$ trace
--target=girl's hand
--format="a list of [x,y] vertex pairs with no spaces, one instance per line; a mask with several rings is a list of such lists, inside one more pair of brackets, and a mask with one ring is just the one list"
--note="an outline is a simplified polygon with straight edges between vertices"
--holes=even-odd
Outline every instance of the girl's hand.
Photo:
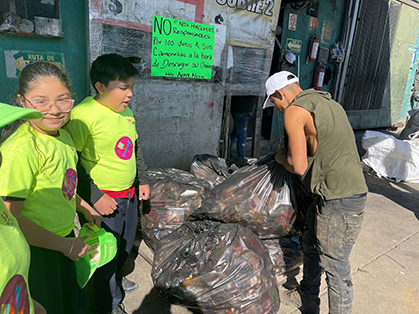
[[139,200],[148,200],[150,197],[150,189],[148,184],[146,185],[140,185],[139,188]]
[[99,227],[100,227],[102,220],[102,218],[99,213],[96,212],[93,208],[89,206],[91,208],[85,208],[85,211],[84,209],[83,214],[85,218],[89,223],[91,226],[95,225]]
[[85,201],[78,195],[77,194],[76,204],[76,208],[77,212],[82,213],[87,221],[89,222],[91,226],[96,224],[99,228],[102,221],[102,218],[99,213],[98,213]]
[[90,246],[83,242],[89,237],[87,236],[79,238],[64,238],[66,239],[66,243],[68,243],[65,250],[66,250],[63,254],[73,261],[77,261],[82,257],[83,257],[87,250],[90,249]]

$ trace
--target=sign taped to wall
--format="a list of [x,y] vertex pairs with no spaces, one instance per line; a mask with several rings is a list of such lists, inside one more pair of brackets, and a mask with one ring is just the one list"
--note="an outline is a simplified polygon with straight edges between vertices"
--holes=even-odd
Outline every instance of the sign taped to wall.
[[4,55],[5,53],[6,75],[9,78],[17,78],[24,67],[30,62],[43,61],[52,63],[59,67],[60,69],[64,70],[64,53],[48,52],[31,51],[17,50],[5,50]]
[[[214,23],[219,24],[226,25],[227,29],[226,38],[226,43],[230,45],[265,49],[274,47],[275,35],[274,30],[276,29],[280,8],[280,1],[270,0],[205,0],[204,10],[203,23],[210,24]],[[201,2],[204,0],[195,0]]]
[[177,78],[198,79],[211,79],[214,53],[214,26],[158,16],[153,16],[152,35],[151,70],[151,75]]

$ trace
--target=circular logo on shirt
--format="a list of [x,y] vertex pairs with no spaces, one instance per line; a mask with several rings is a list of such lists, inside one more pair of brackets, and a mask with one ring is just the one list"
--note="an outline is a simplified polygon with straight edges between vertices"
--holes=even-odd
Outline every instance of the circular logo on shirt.
[[120,158],[124,160],[129,160],[132,156],[134,148],[134,145],[132,141],[129,137],[121,137],[123,138],[119,139],[116,145],[115,150],[116,155]]
[[62,187],[62,191],[65,198],[65,199],[70,200],[73,198],[76,190],[77,180],[77,174],[75,170],[73,169],[68,169],[65,174]]
[[27,287],[26,282],[21,275],[14,275],[9,281],[5,287],[0,297],[0,313],[9,313],[30,314],[30,309],[29,296]]

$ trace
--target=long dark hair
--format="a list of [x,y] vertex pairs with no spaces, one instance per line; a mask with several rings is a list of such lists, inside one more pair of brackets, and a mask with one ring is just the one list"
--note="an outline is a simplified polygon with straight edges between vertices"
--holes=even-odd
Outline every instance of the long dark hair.
[[[39,79],[47,77],[55,77],[60,80],[62,84],[70,90],[70,83],[66,76],[61,69],[57,66],[51,63],[45,62],[36,62],[26,66],[22,71],[19,77],[19,81],[17,89],[14,96],[14,106],[23,107],[18,97],[18,95],[24,96],[32,89]],[[18,120],[11,123],[4,127],[2,132],[0,141],[0,145],[16,131],[26,121],[22,120]]]

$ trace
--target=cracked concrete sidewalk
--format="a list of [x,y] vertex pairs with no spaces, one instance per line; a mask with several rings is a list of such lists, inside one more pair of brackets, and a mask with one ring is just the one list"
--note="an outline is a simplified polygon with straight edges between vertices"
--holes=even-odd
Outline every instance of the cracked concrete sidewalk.
[[[369,191],[365,216],[362,229],[351,255],[351,263],[354,288],[354,299],[353,314],[400,314],[419,313],[419,268],[418,264],[419,256],[419,184],[393,183],[389,181],[366,175]],[[150,272],[151,272],[152,252],[142,243],[128,278],[137,282],[141,286],[138,290],[126,296],[124,303],[128,313],[143,314],[186,314],[192,312],[180,306],[170,305],[161,298],[153,288]],[[323,278],[321,289],[321,314],[328,313],[326,284]],[[300,312],[297,308],[282,303],[278,314],[295,314]]]

